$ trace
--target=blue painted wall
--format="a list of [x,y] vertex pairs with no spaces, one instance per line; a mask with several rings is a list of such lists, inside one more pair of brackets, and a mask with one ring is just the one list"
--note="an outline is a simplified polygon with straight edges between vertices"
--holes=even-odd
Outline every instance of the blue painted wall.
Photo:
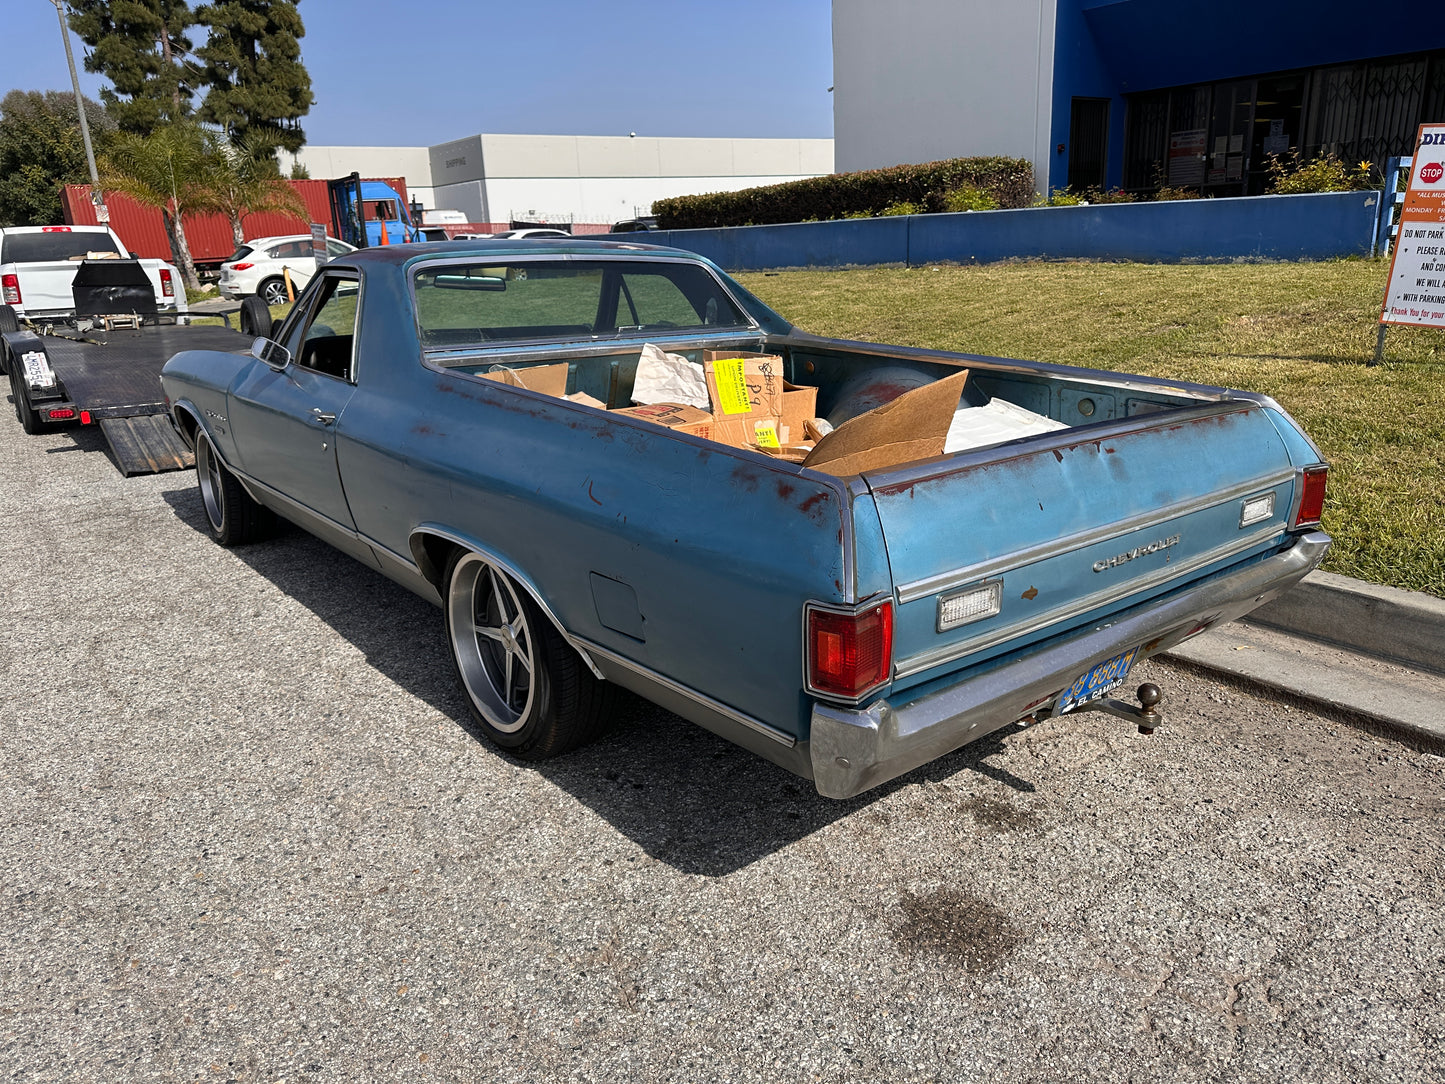
[[1339,193],[1060,207],[698,230],[661,231],[647,235],[647,242],[697,251],[730,271],[887,264],[984,263],[1017,258],[1048,259],[1078,258],[1159,262],[1253,258],[1288,260],[1370,255],[1379,192]]

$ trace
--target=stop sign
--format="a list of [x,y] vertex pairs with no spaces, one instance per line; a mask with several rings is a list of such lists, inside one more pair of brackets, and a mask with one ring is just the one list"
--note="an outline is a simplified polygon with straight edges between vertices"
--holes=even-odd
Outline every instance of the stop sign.
[[1441,180],[1442,176],[1445,176],[1445,169],[1440,162],[1432,162],[1422,166],[1420,172],[1421,179],[1426,183],[1433,184]]

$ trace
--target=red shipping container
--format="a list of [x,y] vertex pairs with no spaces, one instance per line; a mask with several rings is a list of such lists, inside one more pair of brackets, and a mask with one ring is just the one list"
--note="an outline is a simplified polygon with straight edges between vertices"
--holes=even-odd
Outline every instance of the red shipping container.
[[[111,192],[105,198],[111,225],[129,250],[143,258],[172,259],[172,254],[161,211],[143,206],[124,194]],[[326,180],[290,180],[290,184],[295,188],[306,206],[310,217],[306,221],[286,214],[267,213],[248,214],[241,219],[245,238],[309,233],[311,222],[326,223],[328,233],[334,236],[336,231],[331,221]],[[224,215],[188,213],[183,218],[188,244],[196,266],[215,266],[229,258],[236,249],[229,221]],[[73,225],[95,225],[98,221],[88,185],[66,185],[60,193],[65,223]],[[365,178],[389,183],[406,201],[407,191],[404,178]]]

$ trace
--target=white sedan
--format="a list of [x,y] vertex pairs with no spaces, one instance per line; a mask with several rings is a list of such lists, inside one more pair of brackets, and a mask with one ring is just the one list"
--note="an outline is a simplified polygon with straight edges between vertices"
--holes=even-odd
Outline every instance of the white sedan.
[[[219,290],[222,297],[229,299],[240,299],[254,294],[259,296],[270,306],[286,304],[289,300],[286,281],[289,276],[293,293],[300,293],[317,269],[310,234],[256,238],[246,242],[221,267]],[[354,246],[327,236],[326,245],[329,258],[335,258],[354,251]]]

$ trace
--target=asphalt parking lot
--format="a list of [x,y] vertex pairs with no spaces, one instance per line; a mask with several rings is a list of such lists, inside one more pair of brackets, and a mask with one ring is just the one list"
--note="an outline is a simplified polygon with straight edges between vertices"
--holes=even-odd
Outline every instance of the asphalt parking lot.
[[1445,1067],[1445,760],[1160,664],[1137,675],[1162,685],[1168,722],[1150,739],[1101,714],[1004,732],[871,794],[843,803],[666,713],[633,701],[601,744],[540,767],[514,764],[468,733],[434,609],[299,532],[232,552],[208,541],[191,473],[122,479],[91,432],[25,436],[8,412],[0,420],[3,723],[0,734],[0,1079],[19,1081],[1204,1081],[1441,1081]]

